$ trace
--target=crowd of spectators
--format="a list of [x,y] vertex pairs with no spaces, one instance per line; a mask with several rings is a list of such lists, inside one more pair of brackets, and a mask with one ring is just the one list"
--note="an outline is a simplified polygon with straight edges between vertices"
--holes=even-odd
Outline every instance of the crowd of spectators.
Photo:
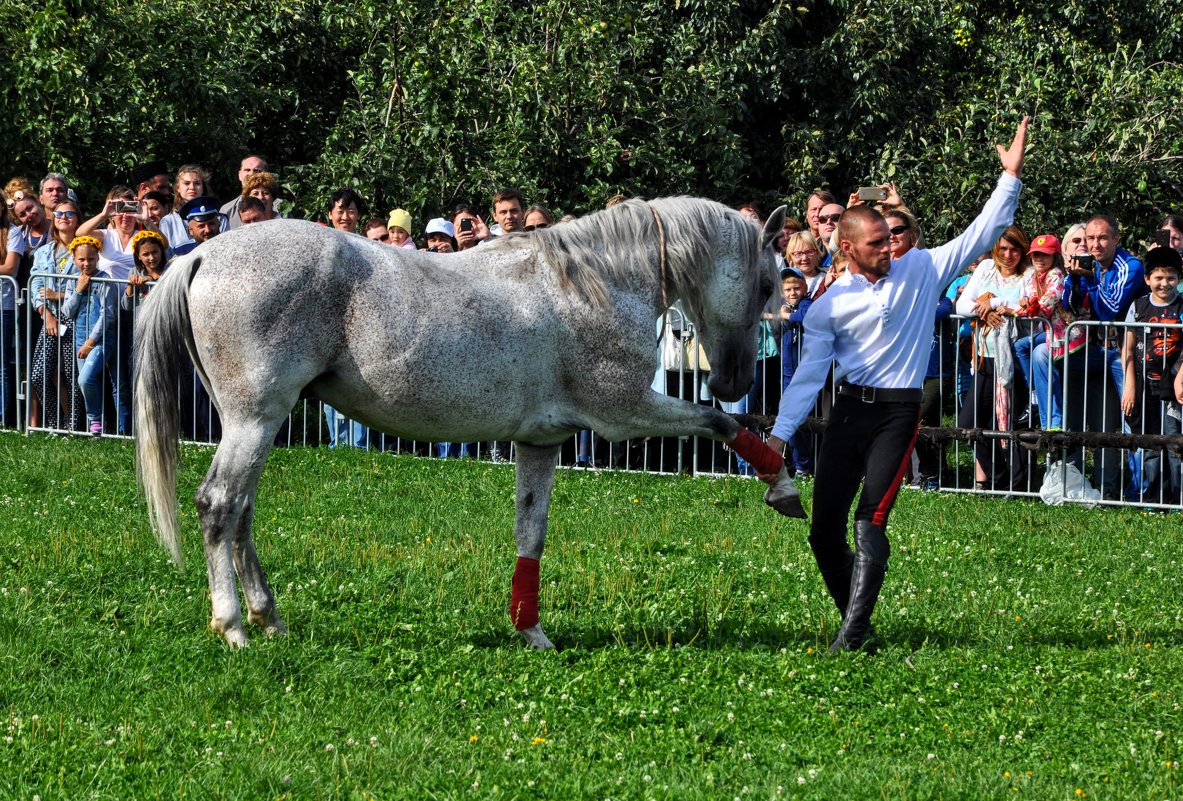
[[[1000,432],[1023,428],[1178,435],[1183,394],[1180,280],[1183,216],[1166,215],[1153,230],[1147,247],[1129,249],[1115,219],[1100,211],[1084,221],[1030,238],[1020,225],[1009,226],[992,249],[952,283],[934,311],[933,340],[921,414],[923,425]],[[137,167],[127,184],[111,187],[99,212],[86,216],[66,176],[50,172],[37,184],[15,177],[4,187],[0,257],[0,279],[0,404],[6,426],[16,427],[14,390],[25,380],[30,427],[78,432],[130,434],[131,355],[134,311],[172,259],[229,230],[279,218],[285,206],[280,181],[260,156],[248,155],[238,169],[240,189],[228,203],[214,197],[206,169],[189,163],[172,172],[158,160]],[[843,203],[830,191],[818,190],[808,197],[803,223],[790,218],[776,244],[782,285],[759,321],[757,373],[749,396],[724,408],[735,413],[774,415],[783,389],[793,377],[810,307],[846,269],[834,233],[849,207],[873,202],[888,220],[893,259],[925,244],[922,228],[892,183],[853,192]],[[528,205],[520,190],[505,188],[490,198],[488,222],[478,206],[462,203],[418,226],[405,208],[375,216],[359,192],[343,187],[328,198],[323,210],[326,225],[391,246],[442,253],[466,251],[502,234],[545,228],[565,221],[542,205]],[[1093,457],[1093,478],[1107,499],[1136,498],[1178,505],[1183,485],[1178,458],[1167,448],[1125,452],[1101,447]],[[1033,453],[999,436],[974,442],[974,479],[979,489],[1028,492],[1038,488],[1040,466]],[[956,470],[941,439],[925,439],[917,444],[911,481],[920,488],[938,489]],[[654,389],[701,403],[713,403],[701,374],[710,366],[663,364],[655,374]],[[324,406],[324,440],[330,445],[406,447]],[[197,375],[189,371],[193,399],[181,412],[186,435],[199,439],[218,438],[217,415]],[[611,450],[589,431],[574,446],[573,460],[580,464],[636,462],[627,447]],[[801,431],[788,446],[787,460],[799,479],[811,477],[816,435]],[[510,458],[508,443],[438,443],[438,456],[485,455],[496,460]],[[748,473],[748,466],[715,449],[694,467]],[[666,443],[655,466],[689,468],[676,444]],[[693,325],[668,322],[655,336],[683,336]],[[764,215],[757,203],[745,203],[738,210],[762,225]],[[823,419],[836,388],[825,387],[815,410]],[[1068,456],[1085,470],[1084,448]],[[29,304],[16,303],[27,287]]]

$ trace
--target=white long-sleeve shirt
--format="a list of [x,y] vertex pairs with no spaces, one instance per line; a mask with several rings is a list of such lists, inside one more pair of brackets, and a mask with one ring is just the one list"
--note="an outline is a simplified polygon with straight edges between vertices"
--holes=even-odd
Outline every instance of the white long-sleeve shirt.
[[813,304],[804,322],[803,349],[800,364],[783,396],[772,434],[783,441],[788,441],[812,409],[834,361],[836,381],[880,388],[922,388],[930,351],[936,304],[941,292],[967,264],[994,245],[999,235],[1013,220],[1022,181],[1004,172],[982,211],[962,234],[941,246],[927,250],[913,249],[891,264],[888,273],[874,283],[849,271],[841,277]]

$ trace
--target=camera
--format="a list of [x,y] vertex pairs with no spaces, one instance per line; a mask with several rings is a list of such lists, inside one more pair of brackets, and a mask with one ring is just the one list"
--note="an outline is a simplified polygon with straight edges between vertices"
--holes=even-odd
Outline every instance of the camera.
[[138,201],[130,200],[116,200],[114,203],[114,214],[139,214],[140,208]]
[[1095,257],[1090,254],[1076,254],[1071,257],[1076,267],[1084,269],[1092,269],[1095,262]]
[[1164,228],[1156,231],[1153,238],[1154,245],[1160,247],[1170,247],[1171,231],[1168,229]]
[[862,201],[882,201],[886,199],[888,194],[885,188],[878,186],[873,186],[869,187],[858,187],[858,198]]
[[463,232],[471,232],[473,229],[473,223],[472,218],[466,217],[461,220],[459,224],[459,230]]

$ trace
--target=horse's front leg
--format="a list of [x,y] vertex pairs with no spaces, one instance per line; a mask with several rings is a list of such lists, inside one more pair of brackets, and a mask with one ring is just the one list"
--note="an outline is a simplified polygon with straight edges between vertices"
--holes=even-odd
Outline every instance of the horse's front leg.
[[517,443],[516,460],[516,503],[515,536],[518,557],[512,581],[510,611],[511,620],[531,648],[546,649],[555,647],[539,624],[540,559],[544,550],[549,506],[554,482],[557,456],[561,446],[539,446]]
[[788,474],[782,455],[774,451],[758,437],[738,424],[733,417],[714,408],[651,392],[644,403],[629,419],[618,424],[597,429],[612,441],[642,436],[698,436],[710,438],[724,443],[755,468],[761,476],[768,476],[770,485],[764,496],[765,502],[785,516],[804,519],[806,515],[796,486]]

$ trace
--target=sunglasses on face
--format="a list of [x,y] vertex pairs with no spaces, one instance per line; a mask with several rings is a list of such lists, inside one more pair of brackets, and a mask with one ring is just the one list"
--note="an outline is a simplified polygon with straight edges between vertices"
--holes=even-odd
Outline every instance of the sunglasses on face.
[[64,210],[62,211],[54,211],[52,216],[56,219],[68,219],[77,217],[77,212],[72,210]]
[[377,239],[382,242],[388,242],[391,238],[389,233],[385,233],[387,234],[380,235]]
[[891,235],[895,236],[899,236],[909,231],[910,229],[908,225],[897,225],[889,229]]
[[819,215],[818,218],[819,223],[838,223],[841,217],[841,213],[836,213],[829,215]]
[[534,225],[528,225],[524,227],[524,231],[528,232],[540,229],[544,229],[548,227],[548,223],[541,223]]

